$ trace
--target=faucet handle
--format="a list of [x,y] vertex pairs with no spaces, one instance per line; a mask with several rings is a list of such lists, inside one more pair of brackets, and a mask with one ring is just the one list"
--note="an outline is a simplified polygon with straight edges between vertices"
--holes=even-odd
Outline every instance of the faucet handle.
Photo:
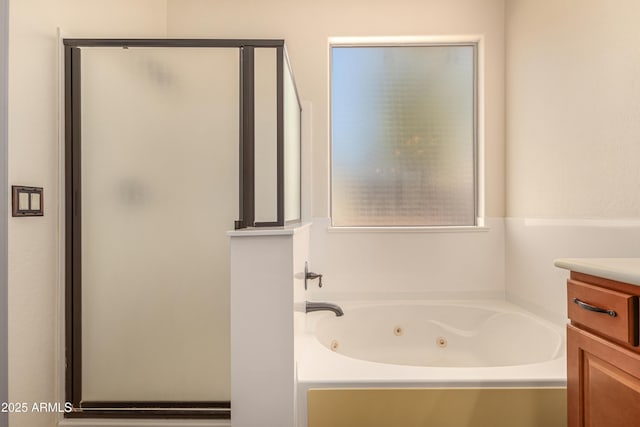
[[308,271],[308,264],[309,263],[305,262],[305,274],[304,278],[305,290],[308,288],[307,281],[308,280],[320,279],[319,280],[318,286],[321,288],[323,286],[322,281],[322,274],[320,274]]

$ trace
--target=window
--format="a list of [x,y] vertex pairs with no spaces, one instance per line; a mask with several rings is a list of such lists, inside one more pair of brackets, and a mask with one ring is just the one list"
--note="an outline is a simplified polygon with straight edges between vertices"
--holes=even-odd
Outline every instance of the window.
[[332,45],[331,50],[331,213],[333,226],[477,226],[477,57],[477,43],[460,44],[371,46],[367,45]]

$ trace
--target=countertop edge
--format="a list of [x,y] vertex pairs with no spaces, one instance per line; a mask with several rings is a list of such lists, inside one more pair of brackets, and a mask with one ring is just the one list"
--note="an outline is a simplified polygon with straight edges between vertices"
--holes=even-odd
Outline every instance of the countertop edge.
[[637,286],[640,286],[640,258],[561,258],[553,261],[556,267],[620,282],[622,282]]

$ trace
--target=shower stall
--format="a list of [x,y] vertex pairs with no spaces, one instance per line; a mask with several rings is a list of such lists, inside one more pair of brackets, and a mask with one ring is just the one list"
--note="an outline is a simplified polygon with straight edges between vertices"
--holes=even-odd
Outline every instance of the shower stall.
[[155,417],[230,418],[229,329],[229,244],[226,232],[234,228],[280,226],[300,220],[300,103],[283,40],[133,39],[65,39],[65,268],[66,400],[74,405],[69,417]]

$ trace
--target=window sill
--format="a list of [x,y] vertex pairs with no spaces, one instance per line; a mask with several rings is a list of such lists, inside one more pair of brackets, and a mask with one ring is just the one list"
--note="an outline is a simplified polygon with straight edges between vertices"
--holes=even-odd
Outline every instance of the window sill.
[[326,228],[328,232],[345,233],[465,233],[488,232],[491,228],[487,226],[452,226],[430,227],[426,226],[422,227],[414,226],[366,226],[361,227],[345,226],[334,226],[330,225]]

